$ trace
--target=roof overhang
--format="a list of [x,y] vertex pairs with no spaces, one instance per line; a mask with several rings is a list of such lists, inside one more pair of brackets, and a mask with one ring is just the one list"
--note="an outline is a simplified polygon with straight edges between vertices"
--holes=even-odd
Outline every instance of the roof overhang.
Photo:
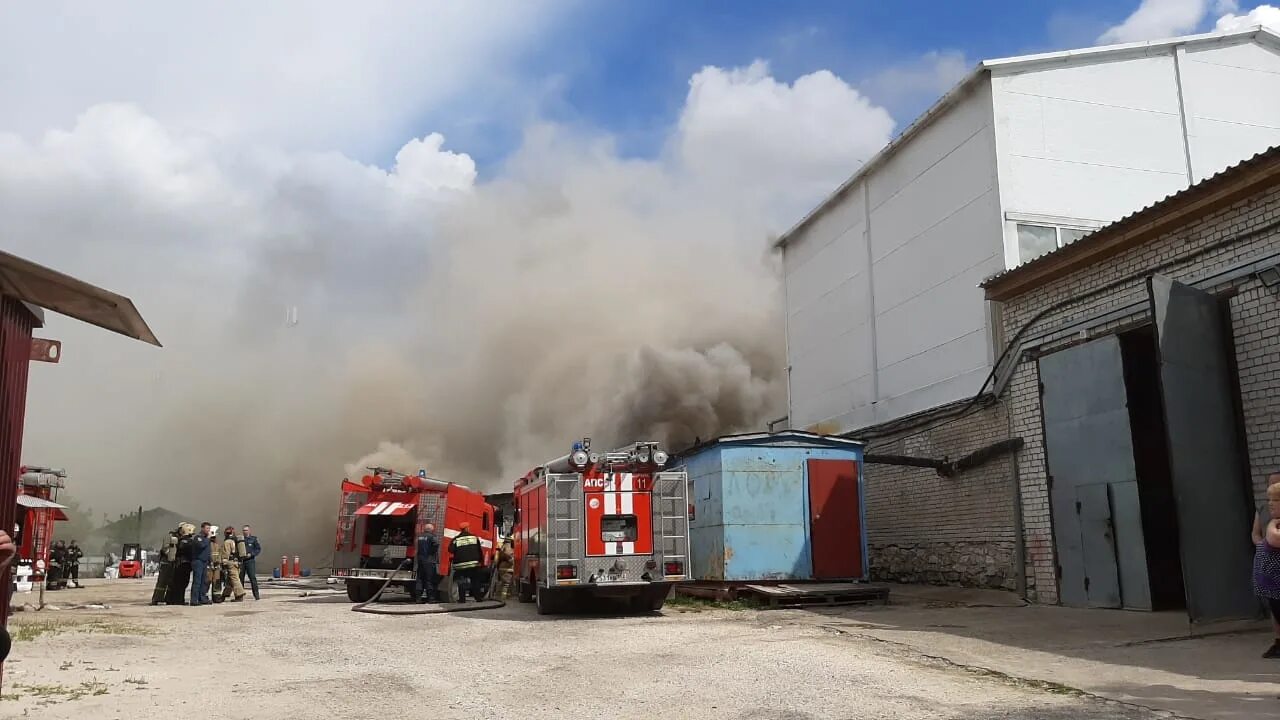
[[988,300],[1007,301],[1080,269],[1100,262],[1194,221],[1220,209],[1280,185],[1280,145],[1251,158],[1098,230],[1062,248],[992,277],[980,284]]
[[1041,68],[1077,63],[1097,62],[1163,54],[1178,46],[1199,46],[1240,43],[1252,40],[1280,50],[1280,34],[1261,25],[1239,30],[1207,33],[1143,42],[1093,47],[1082,49],[1017,56],[982,61],[934,104],[870,159],[861,165],[856,172],[776,240],[773,247],[781,250],[795,236],[825,212],[864,177],[895,154],[898,149],[944,114],[976,84],[993,73],[1006,74],[1031,71]]
[[774,433],[763,432],[729,435],[706,441],[676,453],[680,456],[686,458],[712,447],[721,446],[782,446],[786,443],[793,443],[818,447],[860,449],[866,445],[863,441],[838,435],[830,435],[798,430],[786,430]]
[[11,296],[25,303],[43,308],[154,345],[161,345],[130,299],[0,250],[0,294]]

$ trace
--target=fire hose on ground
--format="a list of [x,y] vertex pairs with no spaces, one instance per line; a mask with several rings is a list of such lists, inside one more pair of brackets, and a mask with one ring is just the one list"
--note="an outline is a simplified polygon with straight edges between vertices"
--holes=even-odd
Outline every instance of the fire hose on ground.
[[407,559],[386,580],[370,599],[352,606],[351,611],[374,614],[391,615],[410,615],[439,614],[496,609],[506,606],[505,601],[493,599],[493,594],[496,583],[490,581],[485,600],[470,604],[463,603],[453,606],[421,607],[413,607],[401,609],[393,609],[389,607],[379,608],[368,607],[377,603],[382,594],[402,571],[410,565]]

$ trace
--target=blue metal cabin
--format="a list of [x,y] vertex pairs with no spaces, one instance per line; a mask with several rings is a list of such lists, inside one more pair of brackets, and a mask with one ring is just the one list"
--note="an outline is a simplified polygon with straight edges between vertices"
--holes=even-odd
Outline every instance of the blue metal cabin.
[[683,452],[680,461],[688,473],[693,517],[690,523],[691,574],[696,581],[866,580],[867,559],[862,468],[863,442],[797,431],[779,433],[727,436]]

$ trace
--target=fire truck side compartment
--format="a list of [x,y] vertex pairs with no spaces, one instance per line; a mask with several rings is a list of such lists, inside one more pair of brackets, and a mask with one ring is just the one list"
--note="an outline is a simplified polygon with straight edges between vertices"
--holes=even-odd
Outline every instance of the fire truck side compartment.
[[863,443],[857,441],[796,431],[724,437],[684,452],[678,460],[688,473],[693,517],[690,533],[693,580],[698,581],[727,582],[867,579],[864,487],[862,476]]

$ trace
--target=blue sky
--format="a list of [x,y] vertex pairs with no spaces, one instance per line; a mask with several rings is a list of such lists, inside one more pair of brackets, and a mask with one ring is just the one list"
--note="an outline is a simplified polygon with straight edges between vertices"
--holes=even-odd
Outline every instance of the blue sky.
[[[759,59],[768,60],[774,77],[789,82],[806,73],[827,68],[860,89],[885,70],[913,62],[928,52],[960,54],[968,67],[980,59],[1088,45],[1110,25],[1120,22],[1138,6],[1137,0],[1078,0],[1071,2],[980,0],[949,2],[906,0],[895,3],[827,0],[798,3],[716,0],[685,2],[666,0],[642,3],[596,3],[575,9],[525,58],[530,75],[546,86],[533,107],[523,107],[511,114],[496,111],[502,102],[471,98],[477,110],[459,113],[457,106],[439,108],[423,118],[423,126],[439,130],[478,160],[483,175],[518,142],[521,123],[531,112],[544,119],[606,131],[617,137],[623,154],[647,156],[657,151],[681,108],[691,76],[703,66],[738,67]],[[903,125],[928,107],[937,94],[926,90],[903,97],[878,98],[873,88],[863,90]]]

